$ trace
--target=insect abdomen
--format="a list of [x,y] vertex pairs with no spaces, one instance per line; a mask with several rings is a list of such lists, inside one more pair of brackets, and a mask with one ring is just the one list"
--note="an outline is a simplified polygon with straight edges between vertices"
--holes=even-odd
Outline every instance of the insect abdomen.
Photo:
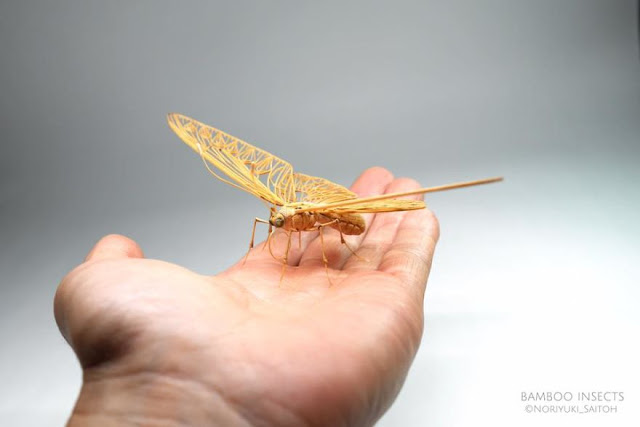
[[327,218],[323,222],[328,222],[337,219],[339,222],[329,225],[333,228],[340,231],[346,235],[359,235],[363,233],[366,227],[364,219],[360,214],[353,213],[349,214],[344,214],[322,213],[321,216]]

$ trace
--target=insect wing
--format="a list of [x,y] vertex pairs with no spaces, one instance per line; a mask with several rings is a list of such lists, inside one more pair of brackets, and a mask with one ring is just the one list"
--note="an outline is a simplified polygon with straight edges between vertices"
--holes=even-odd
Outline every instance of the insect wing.
[[[211,173],[224,182],[248,192],[270,203],[280,206],[291,200],[296,200],[292,166],[287,162],[265,151],[212,127],[185,116],[172,112],[168,117],[169,126],[181,139],[195,151],[201,155]],[[209,164],[233,181],[231,182],[210,169]]]
[[323,178],[315,177],[299,173],[293,173],[294,185],[300,202],[308,202],[322,204],[327,204],[345,200],[356,199],[357,195],[346,188],[340,185]]
[[426,207],[424,201],[404,199],[386,199],[388,200],[370,201],[363,200],[363,203],[356,203],[346,206],[333,208],[329,205],[319,206],[317,211],[320,212],[347,213],[376,213],[389,212],[404,211],[422,209]]

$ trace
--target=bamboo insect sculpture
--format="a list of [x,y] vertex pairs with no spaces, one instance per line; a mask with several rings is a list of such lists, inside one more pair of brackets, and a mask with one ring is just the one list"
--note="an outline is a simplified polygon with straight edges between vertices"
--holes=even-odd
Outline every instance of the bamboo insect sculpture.
[[287,232],[288,242],[282,261],[282,279],[287,264],[293,231],[300,233],[304,231],[319,231],[324,265],[328,273],[328,261],[324,253],[323,229],[328,226],[340,232],[341,241],[353,254],[357,256],[344,239],[344,235],[361,235],[365,230],[365,222],[361,214],[405,211],[426,208],[424,201],[405,199],[401,197],[502,181],[502,177],[498,177],[450,184],[404,192],[361,198],[346,188],[323,178],[315,177],[293,171],[291,164],[267,152],[219,130],[177,113],[172,113],[167,116],[169,127],[190,147],[199,154],[210,173],[225,183],[254,195],[264,201],[270,209],[269,220],[254,218],[249,251],[254,245],[256,226],[259,222],[268,224],[269,232],[266,245],[271,253],[270,239],[274,229],[281,228]]

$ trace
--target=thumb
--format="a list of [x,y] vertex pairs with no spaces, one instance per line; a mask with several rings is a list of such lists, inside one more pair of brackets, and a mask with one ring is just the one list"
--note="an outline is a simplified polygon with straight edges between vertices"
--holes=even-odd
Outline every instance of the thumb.
[[111,234],[101,238],[89,253],[85,259],[85,262],[107,259],[122,258],[143,258],[144,256],[142,250],[136,242],[129,238],[121,235]]

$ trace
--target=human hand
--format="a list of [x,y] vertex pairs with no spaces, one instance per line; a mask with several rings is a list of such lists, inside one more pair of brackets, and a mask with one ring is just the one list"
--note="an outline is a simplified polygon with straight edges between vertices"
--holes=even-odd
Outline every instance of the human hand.
[[[280,283],[281,264],[259,245],[250,252],[248,259],[213,277],[200,275],[175,264],[144,258],[136,242],[115,234],[101,239],[84,262],[64,277],[55,297],[55,314],[60,330],[78,356],[84,372],[82,388],[69,425],[213,425],[371,425],[385,412],[399,391],[421,340],[424,290],[438,233],[438,222],[428,209],[367,216],[367,234],[347,238],[350,244],[362,258],[355,257],[340,242],[337,230],[325,230],[325,251],[329,259],[329,281],[323,265],[318,233],[305,233],[301,249],[294,239],[284,280]],[[351,188],[361,196],[418,189],[416,181],[394,178],[387,170],[373,167],[362,174]],[[275,254],[282,253],[287,235],[277,229],[272,242]]]

